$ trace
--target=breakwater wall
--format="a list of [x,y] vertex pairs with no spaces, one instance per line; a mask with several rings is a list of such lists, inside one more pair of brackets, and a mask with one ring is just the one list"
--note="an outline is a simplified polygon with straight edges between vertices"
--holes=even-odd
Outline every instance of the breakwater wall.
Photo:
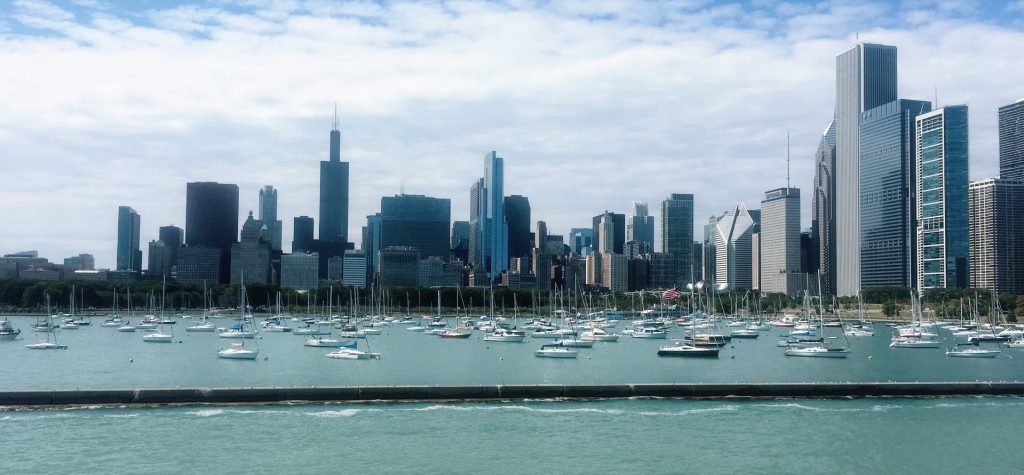
[[415,401],[461,400],[470,401],[562,398],[571,399],[654,397],[700,399],[729,398],[820,398],[965,396],[988,395],[1024,396],[1024,382],[865,382],[859,383],[677,384],[564,385],[556,384],[524,385],[373,386],[262,388],[193,388],[30,390],[0,391],[0,405],[9,408],[36,406],[73,405],[150,405],[173,404],[259,404],[291,401],[300,402]]

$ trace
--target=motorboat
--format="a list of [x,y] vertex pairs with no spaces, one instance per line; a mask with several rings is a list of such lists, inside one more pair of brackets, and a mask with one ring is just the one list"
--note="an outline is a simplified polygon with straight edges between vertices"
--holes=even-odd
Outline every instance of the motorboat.
[[596,340],[579,339],[574,338],[570,339],[559,339],[552,342],[553,345],[559,345],[563,347],[586,348],[592,348]]
[[363,360],[373,359],[378,360],[382,357],[380,353],[365,352],[352,348],[341,348],[325,355],[328,357],[334,359]]
[[668,331],[653,327],[642,327],[644,328],[636,329],[630,332],[630,336],[634,338],[657,339],[667,339]]
[[616,342],[619,338],[618,334],[608,332],[600,328],[595,327],[589,331],[585,332],[581,335],[581,339],[608,342]]
[[1024,338],[1021,338],[1005,343],[1005,346],[1009,348],[1024,348]]
[[197,323],[185,328],[187,332],[212,332],[216,331],[216,326],[212,323],[207,322],[203,323]]
[[233,343],[229,348],[220,348],[217,353],[219,358],[230,359],[255,360],[258,356],[259,349],[246,349],[244,346],[244,342],[239,342],[237,343]]
[[717,347],[699,347],[679,342],[673,342],[673,344],[659,348],[657,356],[680,357],[692,357],[715,358],[719,356],[720,349]]
[[535,356],[553,358],[576,358],[578,355],[578,351],[570,348],[564,347],[560,345],[542,345],[540,349],[535,352]]
[[8,319],[4,318],[3,320],[0,320],[0,340],[13,340],[17,338],[21,333],[20,329],[15,329],[11,323]]
[[414,332],[424,332],[426,329],[426,327],[419,325],[414,325],[406,328],[407,331]]
[[485,334],[483,338],[485,341],[504,342],[523,342],[527,334],[521,330],[509,329],[498,327],[493,331]]
[[732,338],[743,339],[754,339],[759,337],[761,331],[745,328],[737,329],[730,332]]
[[785,351],[785,356],[812,357],[839,358],[845,358],[852,351],[848,348],[830,348],[822,346],[813,346],[804,348],[792,347]]
[[892,339],[889,347],[896,348],[919,348],[923,349],[940,348],[941,342],[936,340],[908,337],[897,337]]
[[311,336],[305,340],[305,346],[310,347],[321,347],[338,348],[342,347],[351,348],[356,348],[356,342],[352,341],[344,341],[336,339]]

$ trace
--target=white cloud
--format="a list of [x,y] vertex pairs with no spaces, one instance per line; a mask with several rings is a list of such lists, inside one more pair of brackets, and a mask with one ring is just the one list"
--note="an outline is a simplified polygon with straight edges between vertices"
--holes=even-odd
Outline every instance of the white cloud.
[[763,191],[783,184],[786,130],[792,131],[793,184],[807,187],[813,173],[812,156],[834,105],[834,58],[855,36],[900,46],[901,91],[905,97],[929,99],[934,85],[948,102],[971,102],[973,168],[982,175],[992,174],[995,147],[994,108],[1024,94],[1018,85],[1024,62],[1009,45],[1024,43],[1021,31],[960,19],[941,10],[910,25],[884,4],[760,4],[750,8],[706,2],[535,2],[523,0],[504,3],[465,1],[444,3],[218,2],[209,7],[187,5],[135,14],[105,12],[84,18],[44,2],[17,1],[11,21],[52,32],[44,37],[0,32],[0,147],[8,188],[0,205],[0,252],[36,247],[52,259],[92,251],[101,265],[113,265],[116,206],[131,205],[142,215],[144,241],[154,237],[159,225],[184,225],[185,181],[214,180],[240,184],[242,213],[255,207],[258,186],[271,183],[280,189],[280,212],[289,241],[293,215],[317,215],[318,163],[325,158],[332,105],[337,100],[342,118],[343,154],[352,166],[350,232],[357,236],[364,216],[378,210],[380,196],[405,191],[452,198],[453,218],[466,219],[469,185],[482,174],[482,154],[493,149],[506,158],[507,193],[528,195],[537,220],[542,213],[555,233],[586,224],[603,209],[625,212],[633,199],[657,203],[672,191],[696,193],[696,224],[740,200],[756,208]]

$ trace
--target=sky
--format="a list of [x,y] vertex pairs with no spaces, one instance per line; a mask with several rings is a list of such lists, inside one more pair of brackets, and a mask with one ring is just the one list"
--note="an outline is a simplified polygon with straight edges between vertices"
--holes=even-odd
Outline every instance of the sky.
[[791,185],[803,189],[803,224],[808,227],[814,152],[835,108],[835,56],[861,41],[897,45],[900,97],[969,105],[971,178],[998,175],[997,108],[1024,97],[1024,0],[990,2],[926,0],[840,2],[712,1],[385,1],[216,0],[204,2],[72,0],[64,2],[16,0],[0,3],[0,253],[34,250],[56,262],[79,253],[93,253],[98,268],[115,267],[117,206],[129,205],[140,213],[142,250],[164,224],[185,227],[185,188],[188,181],[235,183],[240,187],[240,221],[257,206],[260,186],[276,186],[287,252],[295,215],[318,216],[319,161],[328,159],[329,132],[336,103],[342,136],[341,157],[350,163],[350,235],[359,236],[366,216],[379,211],[380,197],[401,192],[452,199],[452,219],[468,220],[469,188],[483,173],[485,153],[494,150],[505,159],[505,191],[529,197],[533,221],[545,219],[552,235],[591,225],[591,217],[607,210],[628,214],[633,201],[647,201],[655,217],[669,193],[694,193],[696,240],[706,219],[742,202],[755,209],[767,190],[785,186],[788,133]]

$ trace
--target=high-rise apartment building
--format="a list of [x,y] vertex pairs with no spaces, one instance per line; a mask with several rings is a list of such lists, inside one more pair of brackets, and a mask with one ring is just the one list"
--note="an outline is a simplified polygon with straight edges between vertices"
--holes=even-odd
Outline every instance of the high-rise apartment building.
[[914,261],[916,237],[914,229],[916,210],[914,181],[916,153],[915,117],[932,109],[929,102],[900,99],[866,111],[861,114],[860,135],[860,260],[861,288],[888,286],[911,287],[916,276]]
[[363,252],[353,251],[346,251],[344,258],[342,284],[347,287],[363,288],[367,287],[367,261],[366,256]]
[[998,108],[999,151],[1000,178],[1009,180],[1024,181],[1024,97],[1014,103]]
[[694,198],[692,194],[685,194],[673,193],[662,202],[661,208],[662,215],[661,238],[662,252],[673,255],[675,264],[674,281],[676,285],[683,286],[697,280],[693,274],[692,259],[693,255],[692,248],[694,238],[693,233]]
[[897,100],[897,49],[892,46],[862,43],[836,57],[836,106],[835,110],[836,140],[835,174],[836,264],[837,293],[841,295],[856,295],[861,289],[860,276],[860,119],[863,112]]
[[330,135],[329,161],[320,161],[320,193],[319,242],[342,242],[348,239],[349,177],[349,163],[340,160],[340,132],[338,128],[337,115]]
[[968,260],[969,256],[968,227],[969,202],[968,198],[969,170],[968,137],[968,110],[966,105],[944,107],[916,117],[916,209],[918,218],[917,237],[917,281],[919,291],[932,288],[965,288],[968,283]]
[[318,288],[319,282],[319,265],[320,259],[317,253],[292,253],[281,256],[281,287],[296,290],[314,290]]
[[185,231],[186,245],[190,247],[214,247],[221,250],[219,268],[221,283],[227,283],[230,276],[230,263],[231,247],[238,238],[239,190],[237,185],[211,182],[188,182],[186,193],[186,222]]
[[757,266],[759,270],[759,288],[762,292],[781,293],[794,297],[802,290],[805,279],[801,272],[800,253],[801,234],[800,229],[800,190],[796,188],[780,188],[765,192],[765,198],[761,203],[761,217],[758,252],[760,258]]
[[970,287],[993,290],[999,293],[1011,293],[1018,294],[1024,292],[1024,212],[1024,181],[991,178],[972,182],[969,186],[969,244]]
[[117,270],[128,270],[137,272],[141,272],[141,267],[142,253],[140,247],[140,216],[135,210],[127,206],[120,206],[118,209],[118,231],[116,257],[116,266]]

